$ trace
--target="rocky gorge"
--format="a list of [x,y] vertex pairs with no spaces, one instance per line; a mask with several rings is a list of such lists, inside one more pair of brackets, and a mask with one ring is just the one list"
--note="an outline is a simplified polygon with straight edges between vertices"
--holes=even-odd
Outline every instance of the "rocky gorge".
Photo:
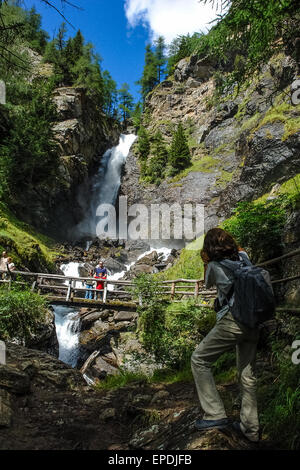
[[[36,334],[27,341],[6,341],[6,364],[0,365],[0,449],[143,450],[258,449],[254,445],[237,436],[232,428],[200,434],[193,429],[195,418],[199,417],[198,401],[192,380],[151,380],[151,373],[164,367],[142,346],[138,313],[135,307],[121,304],[63,308],[50,307]],[[166,144],[170,143],[176,125],[183,121],[192,157],[191,166],[174,177],[169,176],[157,186],[142,181],[136,143],[132,146],[122,170],[121,187],[115,186],[118,196],[127,196],[129,204],[176,203],[205,204],[205,230],[217,226],[231,216],[239,201],[253,201],[263,196],[271,200],[279,197],[281,185],[300,174],[299,106],[290,102],[290,88],[298,73],[298,64],[288,54],[275,55],[248,83],[237,89],[232,89],[229,95],[216,95],[215,64],[207,59],[201,61],[195,56],[183,59],[177,65],[173,75],[160,83],[147,97],[142,122],[151,137],[160,129]],[[59,148],[59,176],[49,186],[30,188],[28,196],[17,209],[23,220],[57,240],[54,271],[66,274],[68,268],[76,268],[77,276],[85,276],[103,259],[110,275],[131,280],[141,273],[154,274],[161,272],[168,278],[168,269],[180,264],[183,252],[170,242],[167,248],[161,239],[154,247],[152,241],[114,240],[78,236],[76,228],[88,212],[94,173],[98,171],[106,151],[117,146],[121,129],[118,123],[99,112],[84,88],[63,86],[55,89],[53,99],[59,116],[54,129]],[[273,320],[263,332],[269,339],[270,332],[284,340],[283,355],[289,359],[290,345],[299,328],[298,318],[292,316],[292,322],[285,314]],[[300,247],[300,226],[299,207],[294,207],[288,218],[282,234],[283,254]],[[234,375],[230,369],[217,386],[232,416],[238,420],[238,389]],[[278,382],[278,371],[271,368],[276,352],[263,346],[259,353],[258,368],[263,378],[261,384]],[[276,295],[281,302],[295,308],[299,306],[300,292],[299,279],[277,287]],[[278,277],[292,277],[299,273],[299,256],[285,261],[276,273]],[[137,372],[140,376],[118,388],[105,389],[105,379]],[[63,336],[68,343],[62,356],[59,341]],[[0,113],[0,132],[5,132],[5,116]],[[273,443],[266,439],[261,445],[262,449],[272,448]],[[52,73],[48,65],[41,66],[44,74]],[[189,338],[186,333],[181,340],[184,344]]]

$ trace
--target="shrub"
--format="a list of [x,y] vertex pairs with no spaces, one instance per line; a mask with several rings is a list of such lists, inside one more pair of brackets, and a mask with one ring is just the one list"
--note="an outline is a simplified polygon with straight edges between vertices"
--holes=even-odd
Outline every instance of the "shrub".
[[10,291],[5,287],[0,289],[0,338],[5,340],[14,338],[25,342],[34,334],[39,323],[44,319],[46,312],[46,299],[28,290],[21,290],[14,288]]
[[174,175],[178,173],[188,167],[191,163],[191,156],[189,148],[187,141],[182,124],[179,122],[177,130],[173,136],[173,137],[169,153],[169,162],[173,169],[172,175]]
[[268,201],[266,203],[260,202],[240,202],[234,212],[235,215],[222,224],[223,228],[232,234],[241,246],[245,248],[254,262],[261,261],[280,255],[282,250],[282,244],[281,237],[286,218],[286,209],[289,204],[289,200],[286,196],[282,196],[274,200]]
[[174,369],[179,369],[185,366],[190,360],[191,355],[195,347],[210,330],[213,326],[215,322],[215,313],[208,309],[195,305],[194,301],[181,302],[180,304],[173,304],[163,299],[163,293],[158,284],[151,276],[144,274],[135,279],[136,289],[136,293],[142,297],[143,301],[143,306],[138,308],[140,316],[139,325],[141,340],[146,351],[154,355],[157,361]]

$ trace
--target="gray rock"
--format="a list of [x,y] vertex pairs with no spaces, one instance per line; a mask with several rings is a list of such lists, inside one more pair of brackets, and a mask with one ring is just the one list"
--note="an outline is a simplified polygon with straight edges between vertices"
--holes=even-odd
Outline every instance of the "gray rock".
[[129,321],[129,322],[135,318],[136,314],[135,312],[127,311],[118,311],[114,316],[114,321],[118,322],[121,321]]
[[108,375],[117,375],[120,373],[118,369],[109,363],[102,357],[100,356],[101,357],[97,357],[94,364],[91,368],[93,375],[97,377],[104,378]]

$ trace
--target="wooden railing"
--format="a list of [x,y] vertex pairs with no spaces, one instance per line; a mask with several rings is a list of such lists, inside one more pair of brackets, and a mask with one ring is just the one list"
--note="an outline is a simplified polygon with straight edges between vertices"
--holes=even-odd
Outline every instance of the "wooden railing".
[[[132,299],[132,290],[135,286],[134,282],[123,280],[109,280],[111,279],[102,280],[98,279],[97,281],[103,282],[103,289],[101,290],[94,288],[87,288],[84,284],[88,281],[94,284],[96,278],[84,277],[65,276],[56,274],[36,273],[18,271],[14,271],[10,273],[6,271],[0,271],[0,276],[5,273],[6,279],[0,279],[0,283],[6,283],[10,289],[12,283],[23,285],[30,285],[32,291],[36,291],[40,293],[47,291],[51,291],[55,293],[65,291],[65,296],[61,296],[67,302],[72,302],[75,298],[75,294],[90,293],[94,296],[101,293],[103,303],[106,303],[109,297],[117,299]],[[173,301],[176,296],[192,296],[197,298],[200,295],[206,298],[213,298],[216,294],[215,288],[208,290],[204,288],[204,280],[199,280],[178,279],[169,281],[159,281],[158,286],[163,296],[170,296]],[[25,279],[25,281],[19,281],[20,278]],[[108,289],[112,286],[113,290]]]
[[[47,291],[51,291],[55,293],[65,291],[66,296],[56,296],[57,300],[59,297],[67,303],[73,302],[77,293],[82,294],[88,292],[95,296],[95,294],[103,294],[101,301],[105,304],[110,297],[117,299],[132,300],[132,289],[135,285],[133,281],[107,279],[103,280],[87,277],[82,277],[66,276],[57,274],[37,273],[18,271],[9,272],[0,270],[0,283],[8,284],[9,289],[13,283],[23,285],[31,285],[31,290],[41,293]],[[170,296],[172,301],[176,301],[175,298],[185,296],[197,298],[210,299],[216,296],[216,289],[206,289],[203,280],[195,279],[177,279],[175,280],[158,281],[158,286],[163,296]],[[257,265],[258,266],[267,266],[300,254],[300,248],[284,255]],[[103,282],[103,289],[88,288],[84,285],[88,280],[92,283],[97,281]],[[300,279],[300,274],[291,277],[272,281],[273,284],[285,282]],[[114,289],[110,291],[109,286],[113,286]],[[18,280],[25,277],[25,281]],[[140,305],[142,301],[140,297],[139,301]],[[4,273],[5,279],[1,278]],[[83,296],[78,299],[83,300]]]

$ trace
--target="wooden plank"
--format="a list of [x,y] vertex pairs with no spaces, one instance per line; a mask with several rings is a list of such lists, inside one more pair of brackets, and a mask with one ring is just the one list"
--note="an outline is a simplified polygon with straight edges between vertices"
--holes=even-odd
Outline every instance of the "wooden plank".
[[278,280],[276,280],[272,281],[272,284],[281,283],[294,280],[299,279],[300,279],[300,273],[299,275],[293,276],[291,277]]
[[85,362],[81,369],[80,370],[81,373],[84,374],[88,368],[95,359],[100,353],[100,351],[94,351]]

